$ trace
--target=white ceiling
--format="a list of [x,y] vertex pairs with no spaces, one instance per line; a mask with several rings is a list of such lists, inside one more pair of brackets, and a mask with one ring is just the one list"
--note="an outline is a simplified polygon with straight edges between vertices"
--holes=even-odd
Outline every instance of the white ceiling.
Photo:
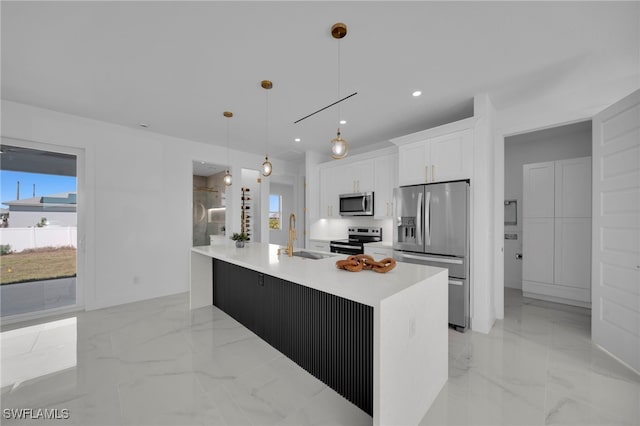
[[[292,122],[356,90],[359,94],[341,104],[342,117],[348,121],[341,133],[357,151],[378,147],[391,138],[472,115],[472,96],[488,92],[498,110],[516,107],[537,97],[560,98],[568,93],[614,81],[640,82],[640,2],[494,2],[180,2],[2,2],[2,98],[132,127],[148,122],[148,131],[214,144],[226,145],[225,109],[235,112],[230,122],[231,148],[263,154],[266,149],[266,91],[259,86],[262,79],[272,80],[275,86],[269,93],[269,154],[288,160],[307,150],[327,153],[337,125],[338,107],[330,108],[296,125]],[[349,34],[340,42],[330,37],[330,26],[338,21],[348,24]],[[603,90],[593,90],[596,102],[613,102]],[[341,51],[341,91],[338,95],[338,44]],[[417,99],[410,94],[418,88],[423,94]]]

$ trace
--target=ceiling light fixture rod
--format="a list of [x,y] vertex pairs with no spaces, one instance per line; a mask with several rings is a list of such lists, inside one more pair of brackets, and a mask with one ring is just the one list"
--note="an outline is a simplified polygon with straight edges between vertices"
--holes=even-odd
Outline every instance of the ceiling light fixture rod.
[[306,116],[301,118],[294,122],[294,124],[296,124],[303,120],[312,116],[339,103],[358,94],[358,92],[355,92],[337,101],[318,110]]

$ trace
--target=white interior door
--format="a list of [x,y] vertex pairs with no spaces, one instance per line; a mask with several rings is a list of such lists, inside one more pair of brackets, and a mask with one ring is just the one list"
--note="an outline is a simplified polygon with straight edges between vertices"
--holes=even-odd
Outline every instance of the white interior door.
[[592,340],[640,373],[640,90],[632,94],[598,114],[593,118],[593,199],[592,294]]

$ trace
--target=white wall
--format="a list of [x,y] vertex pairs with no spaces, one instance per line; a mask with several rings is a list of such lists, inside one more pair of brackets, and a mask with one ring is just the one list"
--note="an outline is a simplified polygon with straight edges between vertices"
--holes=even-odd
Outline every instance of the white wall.
[[[262,213],[261,198],[261,187],[262,183],[257,182],[259,178],[264,184],[269,184],[268,179],[263,178],[258,170],[246,169],[243,168],[241,172],[241,187],[249,188],[249,193],[245,195],[252,199],[248,201],[251,203],[250,208],[247,212],[249,223],[248,227],[251,235],[250,241],[257,242],[264,241],[261,237],[261,225],[266,222],[266,215]],[[238,227],[232,229],[232,233],[241,231],[241,222]],[[238,210],[238,217],[241,218],[241,212]],[[241,194],[236,200],[240,200]]]
[[517,218],[519,223],[515,226],[504,226],[505,233],[517,234],[518,240],[504,240],[504,261],[505,287],[522,289],[522,260],[515,260],[515,253],[522,253],[522,203],[523,165],[532,163],[582,157],[591,155],[591,121],[586,121],[522,134],[505,138],[504,165],[505,169],[504,190],[504,200],[517,200],[518,204]]
[[[57,147],[72,147],[83,151],[84,164],[79,165],[79,200],[85,200],[78,206],[79,284],[85,286],[85,308],[93,309],[187,291],[192,227],[192,160],[223,164],[227,162],[227,149],[223,147],[160,135],[144,129],[125,127],[2,100],[2,137],[15,139],[12,144],[25,140]],[[241,168],[258,168],[263,160],[263,156],[230,150],[231,173],[239,179]],[[240,184],[234,184],[228,202],[231,229],[239,228],[240,219],[236,205],[240,198]],[[274,169],[298,171],[296,166],[272,158]]]
[[473,330],[488,333],[491,329],[496,319],[500,317],[495,307],[502,305],[502,300],[495,291],[496,283],[495,265],[497,253],[495,244],[494,219],[495,210],[493,201],[495,192],[494,155],[495,111],[488,95],[482,94],[474,96],[474,116],[477,120],[474,130],[474,167],[471,182],[471,236],[470,240],[471,250],[470,258],[471,268],[471,326]]
[[59,247],[70,246],[77,247],[77,228],[66,226],[64,227],[44,227],[40,228],[36,227],[10,228],[0,228],[0,244],[5,245],[10,245],[10,249],[15,252],[19,252],[26,249],[48,247]]
[[50,225],[61,226],[77,226],[77,215],[75,211],[71,212],[59,212],[42,210],[44,211],[11,211],[9,217],[8,225],[12,228],[17,227],[32,227],[39,223],[44,216]]

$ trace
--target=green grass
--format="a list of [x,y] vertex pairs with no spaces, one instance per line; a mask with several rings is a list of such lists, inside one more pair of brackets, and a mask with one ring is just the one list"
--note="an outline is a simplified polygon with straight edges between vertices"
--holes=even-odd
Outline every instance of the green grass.
[[1,274],[0,285],[30,281],[42,280],[58,278],[71,277],[76,275],[76,249],[72,247],[64,247],[60,248],[43,248],[26,250],[21,252],[0,256],[0,268]]

